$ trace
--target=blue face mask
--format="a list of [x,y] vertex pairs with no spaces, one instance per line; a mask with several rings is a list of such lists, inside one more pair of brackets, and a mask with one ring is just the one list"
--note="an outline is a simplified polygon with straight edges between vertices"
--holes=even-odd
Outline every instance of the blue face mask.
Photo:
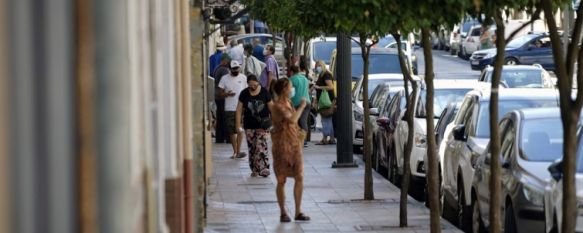
[[322,72],[322,68],[320,67],[316,67],[316,73],[318,73],[318,74]]
[[292,88],[288,96],[289,98],[293,98],[295,95],[295,88],[292,87]]

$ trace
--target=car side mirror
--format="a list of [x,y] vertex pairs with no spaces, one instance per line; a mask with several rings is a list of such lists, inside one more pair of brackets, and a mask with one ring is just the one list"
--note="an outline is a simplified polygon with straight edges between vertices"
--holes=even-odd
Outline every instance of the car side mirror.
[[370,115],[375,116],[379,116],[379,109],[377,108],[371,108],[369,111]]
[[465,125],[458,125],[453,128],[452,133],[455,140],[460,141],[467,141],[467,137],[465,134],[465,129],[466,129]]
[[548,171],[549,171],[552,178],[557,181],[561,179],[562,178],[563,170],[563,161],[561,160],[555,162],[548,167]]

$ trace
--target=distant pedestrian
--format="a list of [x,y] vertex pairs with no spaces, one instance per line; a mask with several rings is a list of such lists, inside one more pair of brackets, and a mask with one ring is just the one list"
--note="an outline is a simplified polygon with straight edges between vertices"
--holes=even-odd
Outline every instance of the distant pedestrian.
[[247,76],[252,75],[256,77],[260,76],[262,71],[265,67],[266,65],[253,56],[252,55],[253,48],[251,44],[247,44],[245,45],[244,46],[244,62],[242,66],[243,68],[243,74]]
[[255,38],[253,41],[253,50],[252,55],[258,59],[260,61],[265,63],[264,47],[263,46],[259,38]]
[[[294,107],[299,112],[299,107],[304,99],[307,103],[306,107],[301,111],[301,115],[298,124],[305,132],[309,132],[308,123],[308,116],[310,112],[310,108],[311,98],[309,94],[309,81],[303,74],[299,72],[299,66],[291,66],[290,69],[292,75],[289,79],[295,91],[292,91],[294,94],[291,100]],[[307,146],[307,141],[304,141],[304,147]]]
[[267,33],[268,31],[266,24],[262,21],[258,20],[254,20],[254,32],[257,33]]
[[266,88],[271,90],[271,85],[276,82],[275,81],[279,79],[279,68],[276,60],[274,56],[275,52],[275,48],[271,45],[266,45],[264,52],[264,54],[266,57],[266,66],[261,75],[260,80],[262,86]]
[[230,141],[227,130],[225,110],[225,97],[220,94],[219,84],[222,78],[230,73],[230,63],[231,59],[227,53],[222,53],[221,61],[218,67],[214,69],[213,74],[215,85],[215,93],[216,115],[215,138],[215,143],[224,143]]
[[303,190],[303,141],[306,134],[299,128],[297,123],[303,110],[306,106],[306,101],[302,100],[297,111],[293,108],[290,99],[293,94],[293,87],[288,79],[280,79],[275,82],[273,90],[280,97],[275,102],[272,108],[272,119],[273,123],[272,138],[272,148],[274,172],[277,178],[277,186],[276,191],[278,203],[280,210],[280,222],[290,222],[291,220],[286,211],[285,206],[285,185],[287,177],[293,177],[295,180],[294,189],[295,211],[295,220],[300,221],[308,221],[311,219],[301,211],[301,205]]
[[247,154],[240,151],[243,138],[243,132],[238,130],[236,126],[241,122],[236,122],[236,111],[240,93],[247,87],[246,77],[240,73],[240,64],[236,60],[232,60],[230,64],[230,73],[221,78],[219,85],[220,91],[220,95],[225,98],[225,107],[226,123],[228,132],[233,149],[233,154],[230,158],[243,158]]
[[230,55],[231,59],[236,61],[240,64],[243,64],[244,56],[243,40],[238,42],[234,40],[231,40],[230,43],[231,49],[230,47],[229,53],[229,57]]
[[[249,153],[249,163],[252,177],[260,176],[267,177],[270,173],[269,166],[270,168],[268,146],[269,129],[272,125],[270,110],[273,104],[269,92],[260,85],[255,75],[250,75],[246,78],[248,87],[241,92],[237,108],[236,117],[237,129],[245,131]],[[243,127],[241,127],[241,119],[243,119]]]
[[226,49],[226,47],[222,41],[220,41],[216,43],[216,51],[214,54],[210,56],[209,61],[209,75],[211,75],[212,76],[215,69],[220,65],[222,57],[223,54]]
[[315,70],[316,68],[316,74],[318,78],[314,87],[317,91],[317,95],[318,103],[320,103],[323,98],[327,97],[331,103],[330,107],[326,106],[317,106],[320,108],[318,110],[321,116],[322,129],[323,137],[321,141],[317,145],[335,144],[334,132],[333,119],[335,104],[334,86],[331,72],[328,71],[325,64],[323,60],[320,60],[316,62]]

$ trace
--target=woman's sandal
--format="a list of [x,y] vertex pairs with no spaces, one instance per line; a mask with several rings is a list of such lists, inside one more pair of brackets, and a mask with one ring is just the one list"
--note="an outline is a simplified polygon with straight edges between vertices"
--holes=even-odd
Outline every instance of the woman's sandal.
[[291,218],[286,214],[282,215],[280,217],[280,222],[291,222]]
[[326,145],[330,143],[327,141],[326,141],[323,140],[319,142],[314,145]]
[[295,217],[296,222],[297,221],[309,221],[310,219],[311,218],[303,213],[301,213],[299,214]]

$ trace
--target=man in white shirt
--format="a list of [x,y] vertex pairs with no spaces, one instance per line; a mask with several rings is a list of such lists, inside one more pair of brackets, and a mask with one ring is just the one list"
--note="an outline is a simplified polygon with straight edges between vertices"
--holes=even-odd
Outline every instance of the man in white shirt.
[[230,64],[230,73],[222,77],[219,83],[219,95],[225,98],[225,113],[227,129],[233,149],[233,156],[230,158],[242,158],[246,156],[245,152],[241,152],[241,146],[244,136],[242,130],[236,128],[236,110],[240,93],[247,87],[246,77],[240,73],[240,63],[233,59]]
[[236,40],[231,40],[230,43],[231,48],[230,48],[229,52],[229,56],[230,56],[232,60],[234,60],[238,61],[239,64],[243,64],[244,60],[244,54],[243,41],[240,41],[238,44]]

